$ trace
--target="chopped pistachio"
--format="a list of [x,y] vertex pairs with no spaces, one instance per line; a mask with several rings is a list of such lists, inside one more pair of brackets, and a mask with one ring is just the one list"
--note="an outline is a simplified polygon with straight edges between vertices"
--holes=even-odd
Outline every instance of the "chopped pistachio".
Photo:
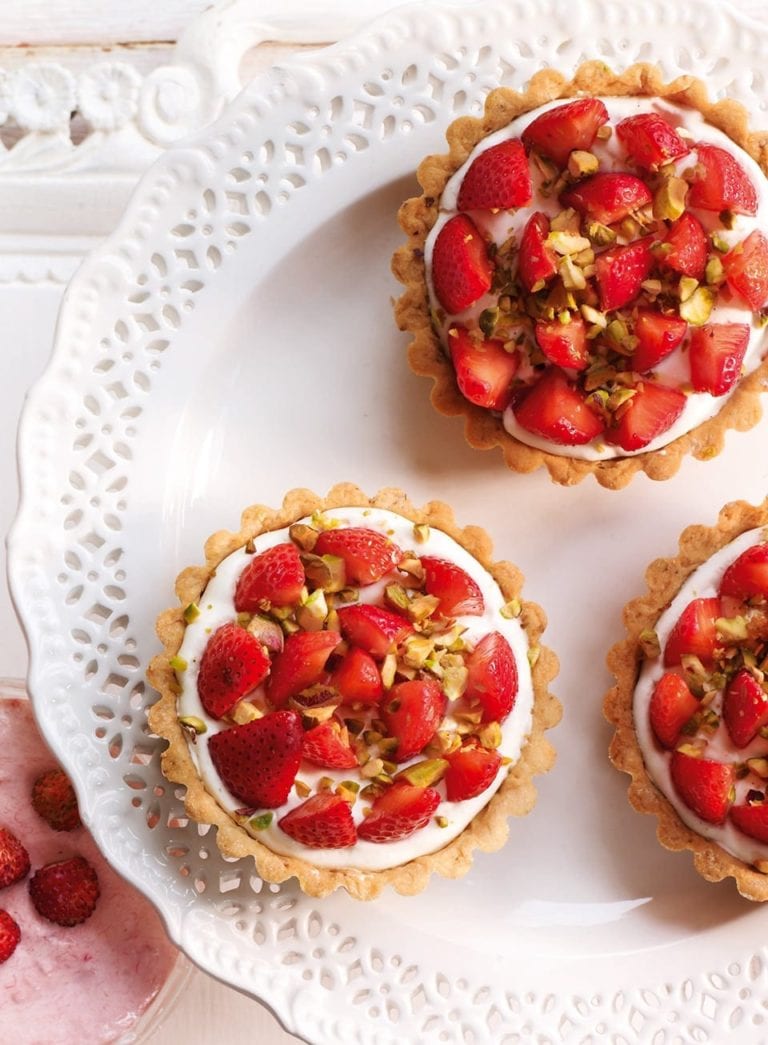
[[289,538],[301,551],[308,552],[312,552],[314,548],[319,535],[317,530],[312,527],[302,523],[293,523],[289,528]]
[[449,821],[444,815],[439,815],[435,817],[435,821],[438,827],[443,828],[447,828],[449,825]]
[[241,700],[235,706],[230,713],[232,718],[236,724],[241,725],[264,717],[264,712],[249,701],[245,700]]
[[443,663],[442,687],[449,700],[458,700],[465,692],[468,680],[468,670],[464,664],[447,666]]
[[660,280],[656,279],[649,279],[642,282],[641,286],[644,291],[651,296],[654,297],[661,293],[662,289],[662,284]]
[[322,776],[317,783],[316,788],[317,792],[324,792],[332,790],[334,783],[333,778],[326,776]]
[[707,283],[711,285],[717,285],[723,282],[725,275],[722,263],[719,257],[712,255],[707,262],[705,272],[705,278]]
[[207,732],[207,725],[203,720],[196,716],[190,716],[180,716],[178,720],[183,727],[193,730],[196,735],[201,735]]
[[599,140],[606,141],[610,139],[612,135],[612,129],[610,125],[604,124],[596,131],[596,136]]
[[540,654],[540,647],[538,645],[529,647],[527,654],[527,658],[529,662],[530,667],[533,668],[537,662],[539,658]]
[[514,598],[510,600],[500,609],[500,615],[506,619],[513,619],[519,617],[522,610],[522,604],[518,598]]
[[401,584],[392,583],[385,586],[385,596],[389,604],[394,608],[407,613],[410,603],[407,591]]
[[297,778],[294,782],[294,789],[297,795],[302,798],[307,798],[311,793],[311,787],[303,781]]
[[172,669],[177,672],[183,672],[187,669],[188,665],[187,661],[182,657],[178,655],[171,657],[169,662]]
[[725,641],[732,642],[737,642],[745,640],[748,636],[748,632],[746,619],[742,616],[737,616],[729,618],[721,617],[716,619],[715,624],[715,628],[718,636]]
[[636,239],[642,233],[642,226],[636,218],[632,217],[625,217],[619,225],[619,233],[630,242]]
[[426,787],[431,786],[443,778],[449,764],[445,759],[435,758],[415,763],[396,773],[395,780],[404,780],[413,785]]
[[248,827],[253,830],[260,831],[267,829],[271,825],[274,816],[273,812],[269,811],[250,818],[248,821]]
[[296,616],[299,624],[305,631],[314,632],[321,631],[328,615],[328,606],[323,588],[318,588],[307,597],[306,603],[298,608]]
[[405,556],[401,561],[398,567],[399,570],[415,578],[420,582],[424,580],[425,574],[424,568],[419,558],[415,556]]
[[575,150],[570,153],[567,165],[568,172],[575,178],[581,178],[596,173],[599,168],[599,160],[593,153],[582,150]]
[[638,641],[644,656],[649,659],[652,659],[659,656],[661,649],[657,632],[653,629],[648,628],[642,630],[638,637]]
[[727,239],[718,232],[716,231],[710,235],[710,239],[715,250],[721,253],[727,253],[730,249],[730,245]]
[[746,760],[747,765],[751,771],[763,779],[768,779],[768,758],[760,757],[753,757]]
[[565,208],[557,213],[551,220],[550,227],[551,231],[565,231],[578,234],[580,226],[580,217],[573,208]]
[[701,757],[703,753],[703,742],[685,742],[677,746],[676,750],[680,753],[696,758]]
[[[457,652],[464,648],[464,644],[462,636],[466,629],[465,625],[455,624],[449,629],[435,634],[430,638],[436,648],[446,648],[451,650],[451,652]],[[454,648],[458,646],[458,649]]]
[[344,781],[335,787],[335,793],[351,805],[355,803],[361,786],[356,781]]
[[609,394],[606,404],[607,409],[611,412],[616,413],[637,394],[637,389],[623,387],[619,387]]
[[430,595],[423,595],[416,597],[410,601],[408,608],[408,614],[411,620],[417,621],[421,621],[425,620],[433,615],[439,607],[440,601],[437,597]]
[[681,317],[692,325],[701,326],[708,321],[715,303],[716,293],[707,287],[698,287],[689,299],[681,303],[679,311]]
[[192,602],[185,608],[183,613],[184,619],[187,624],[190,624],[200,616],[200,608],[196,603]]
[[699,285],[698,280],[688,276],[682,276],[679,282],[678,288],[678,292],[681,303],[689,300]]
[[676,220],[685,212],[685,202],[689,184],[684,179],[677,177],[671,177],[664,180],[654,195],[653,206],[653,216],[660,220]]
[[478,732],[478,738],[483,747],[490,749],[496,749],[502,744],[502,734],[500,724],[495,721],[482,725]]
[[414,537],[417,543],[424,543],[430,538],[430,528],[428,524],[424,523],[415,523],[413,529]]
[[561,261],[558,270],[561,279],[566,289],[573,290],[582,290],[586,288],[586,280],[583,270],[576,265],[571,257],[567,255]]
[[417,669],[422,668],[427,660],[434,650],[434,645],[432,640],[424,636],[414,635],[408,637],[405,641],[403,649],[403,659],[406,665]]
[[344,560],[337,556],[327,554],[319,557],[313,553],[306,552],[301,554],[301,559],[307,579],[317,588],[321,588],[326,592],[338,592],[346,587],[346,574]]
[[600,246],[604,246],[615,242],[617,237],[615,231],[602,223],[596,221],[592,221],[588,223],[586,231],[589,238],[592,242]]
[[547,244],[553,248],[559,255],[569,255],[576,254],[590,247],[591,245],[590,240],[580,235],[565,231],[556,231],[548,233]]
[[484,309],[478,318],[478,326],[487,339],[493,337],[495,329],[500,317],[500,309],[497,307]]
[[390,653],[386,655],[381,668],[381,676],[384,687],[388,689],[393,686],[397,668],[397,659],[394,653]]
[[246,629],[257,641],[269,651],[277,653],[282,651],[284,644],[284,634],[279,624],[275,621],[266,617],[257,615],[252,617]]

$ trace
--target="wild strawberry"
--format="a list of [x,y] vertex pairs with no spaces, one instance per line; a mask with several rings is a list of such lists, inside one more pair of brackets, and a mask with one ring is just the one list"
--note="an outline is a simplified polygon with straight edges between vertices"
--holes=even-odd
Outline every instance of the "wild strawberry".
[[534,148],[561,166],[566,164],[570,153],[575,150],[590,150],[600,127],[608,122],[608,113],[604,104],[596,98],[582,98],[555,107],[534,119],[523,132],[521,137],[526,146]]
[[27,850],[14,834],[5,828],[0,827],[0,889],[7,887],[23,879],[28,873],[30,869],[30,862]]
[[304,570],[296,547],[290,541],[275,546],[253,557],[240,576],[235,590],[235,609],[239,612],[256,613],[271,606],[284,607],[298,602],[305,582]]
[[488,256],[486,243],[472,220],[464,214],[459,214],[450,219],[440,231],[434,245],[432,261],[432,276],[435,293],[440,303],[447,313],[454,314],[464,311],[491,288],[493,268]]
[[744,601],[758,598],[763,600],[768,599],[768,543],[762,543],[747,549],[726,569],[721,582],[719,592],[721,596],[730,596]]
[[724,395],[733,387],[740,377],[743,360],[748,346],[750,329],[747,324],[726,323],[722,324],[707,324],[696,328],[692,331],[689,349],[692,385],[697,392],[709,392],[713,396]]
[[384,843],[398,841],[409,836],[426,825],[429,821],[440,803],[440,794],[432,788],[414,785],[404,782],[396,782],[374,801],[369,815],[358,825],[357,834],[360,839],[376,843]]
[[482,592],[476,582],[463,569],[452,562],[434,556],[421,556],[420,560],[425,572],[424,588],[427,594],[434,596],[440,600],[439,613],[446,617],[456,617],[462,615],[478,615],[483,613],[485,608]]
[[577,183],[562,194],[560,198],[562,203],[590,219],[605,225],[613,224],[651,203],[653,198],[651,192],[641,179],[631,174],[620,172],[597,173]]
[[341,796],[328,792],[322,792],[311,797],[281,818],[277,825],[287,834],[301,844],[311,848],[333,849],[346,848],[354,845],[358,839],[349,803]]
[[494,721],[503,722],[513,709],[518,691],[518,674],[514,654],[506,639],[498,632],[493,632],[484,636],[467,659],[468,677],[465,695],[468,700],[477,700],[483,708],[482,722]]
[[463,179],[458,196],[457,207],[462,211],[478,209],[501,210],[523,207],[530,202],[532,195],[531,179],[526,152],[521,141],[514,139],[502,142],[483,151],[472,163]]
[[519,367],[520,357],[517,351],[508,352],[504,346],[504,342],[498,339],[475,340],[462,326],[453,326],[449,331],[448,343],[459,389],[468,401],[490,410],[503,411],[509,403],[512,392],[512,381]]
[[681,731],[686,724],[700,708],[699,702],[681,676],[674,673],[668,672],[661,677],[654,688],[649,707],[650,720],[653,731],[660,743],[668,749],[674,749]]
[[664,117],[656,113],[644,113],[626,118],[617,124],[616,133],[628,156],[636,166],[649,171],[655,172],[666,163],[680,158],[690,153],[690,147]]
[[6,910],[0,910],[0,965],[9,959],[14,952],[21,938],[21,932],[19,926]]
[[328,720],[313,727],[304,734],[302,748],[302,757],[313,764],[329,768],[345,769],[358,767],[358,760],[355,754],[349,746],[346,728],[342,729],[339,723],[332,720]]
[[518,423],[528,431],[550,441],[563,445],[580,445],[590,442],[602,433],[604,425],[599,415],[591,409],[584,394],[574,385],[569,382],[565,374],[559,369],[549,368],[539,379],[513,406],[514,415]]
[[625,245],[613,247],[599,254],[596,259],[596,276],[599,289],[601,308],[607,310],[620,308],[634,300],[640,292],[643,283],[647,278],[652,266],[653,258],[650,248],[650,238],[646,237]]
[[291,697],[319,681],[322,675],[329,656],[342,639],[338,632],[325,630],[316,632],[298,632],[287,637],[283,651],[275,656],[267,685],[267,697],[273,708],[282,708]]
[[46,821],[54,831],[72,831],[81,825],[76,796],[70,780],[61,769],[52,769],[39,776],[34,782],[31,795],[31,804],[40,817]]
[[741,832],[754,839],[768,845],[768,802],[755,804],[733,805],[730,810],[730,820]]
[[757,193],[751,180],[739,163],[728,151],[719,147],[699,142],[695,147],[697,156],[696,173],[690,189],[687,201],[688,205],[710,211],[720,212],[728,210],[736,214],[753,215],[757,214]]
[[761,309],[768,299],[768,240],[762,232],[754,230],[744,241],[738,244],[723,257],[722,264],[728,286],[754,311]]
[[41,916],[61,926],[72,927],[85,921],[94,913],[100,894],[98,877],[94,868],[85,858],[77,856],[72,858],[48,864],[36,871],[29,883],[29,892],[33,905]]
[[711,664],[714,659],[716,650],[724,645],[718,636],[715,625],[716,620],[723,615],[719,598],[699,598],[691,601],[683,611],[669,634],[664,651],[664,667],[671,667],[679,664],[682,656],[688,654],[696,655],[704,664]]
[[735,775],[733,766],[706,759],[691,756],[675,750],[671,757],[670,768],[673,785],[679,796],[688,808],[707,823],[719,824],[724,822],[733,799],[733,790]]
[[361,648],[376,659],[382,659],[393,650],[413,631],[413,627],[407,619],[399,614],[372,605],[358,604],[338,609],[338,617],[342,633],[349,642]]
[[449,766],[444,777],[448,801],[460,801],[473,798],[485,791],[495,779],[501,764],[501,757],[498,752],[478,747],[462,747],[452,754],[446,756]]
[[396,762],[404,762],[421,752],[434,735],[444,715],[447,701],[439,683],[433,679],[418,679],[399,683],[393,686],[382,703],[380,713],[390,735],[399,741],[393,757]]
[[302,753],[303,731],[299,714],[288,710],[273,712],[250,722],[223,730],[211,736],[209,740],[209,752],[215,768],[225,786],[248,808],[275,808],[285,802],[298,772]]
[[550,230],[549,218],[542,212],[535,212],[527,222],[521,238],[518,259],[518,275],[525,289],[531,292],[544,286],[558,271],[558,255],[547,243]]
[[660,246],[656,251],[660,266],[701,281],[705,272],[708,249],[708,239],[701,223],[691,212],[686,212],[670,226]]
[[687,323],[678,316],[662,314],[651,309],[639,308],[637,312],[633,332],[638,341],[632,357],[632,367],[638,373],[645,373],[655,368],[659,362],[673,352],[684,340],[687,330]]
[[329,682],[337,690],[345,704],[363,703],[368,704],[377,704],[383,693],[383,686],[379,670],[372,656],[360,647],[353,646],[332,671]]
[[317,555],[331,555],[339,557],[344,561],[346,581],[350,584],[367,585],[379,580],[397,566],[403,557],[401,549],[383,534],[365,527],[349,527],[327,530],[321,533],[317,539],[314,550]]
[[731,739],[737,748],[745,748],[754,738],[760,729],[768,723],[768,694],[749,671],[741,669],[730,681],[724,695],[722,709],[722,716]]
[[264,649],[253,636],[237,624],[230,622],[217,629],[209,639],[202,656],[198,678],[198,691],[204,710],[213,717],[220,718],[229,712],[239,700],[256,688],[264,679],[269,671],[270,661]]
[[606,440],[629,452],[641,449],[668,430],[682,413],[687,401],[685,394],[676,388],[649,381],[645,381],[638,385],[634,395],[622,405],[620,416],[616,418],[614,425],[606,433]]
[[535,338],[545,357],[556,366],[568,369],[583,370],[589,365],[589,352],[585,324],[581,316],[574,316],[565,324],[556,319],[551,321],[541,320],[537,321],[535,327]]

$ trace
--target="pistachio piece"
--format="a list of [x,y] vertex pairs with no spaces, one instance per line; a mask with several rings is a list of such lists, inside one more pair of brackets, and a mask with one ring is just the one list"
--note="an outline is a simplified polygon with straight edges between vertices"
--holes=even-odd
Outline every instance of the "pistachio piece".
[[719,257],[715,255],[711,255],[707,262],[705,272],[705,277],[707,284],[714,285],[719,285],[724,281],[725,275],[722,263]]
[[660,220],[676,220],[685,212],[685,202],[689,184],[682,178],[672,176],[664,180],[654,195],[653,206],[653,217]]
[[408,613],[410,602],[407,591],[401,584],[396,583],[392,583],[385,586],[385,596],[387,601],[392,608],[401,612]]
[[478,318],[478,326],[486,338],[492,338],[497,324],[502,313],[498,307],[484,309]]
[[518,598],[511,599],[501,608],[500,613],[503,618],[508,619],[513,619],[519,617],[522,611],[522,604]]
[[710,239],[715,250],[716,250],[720,253],[727,253],[730,249],[730,245],[727,239],[718,232],[716,231],[710,234]]
[[428,524],[424,523],[416,523],[413,527],[414,537],[417,543],[424,543],[430,538],[430,528]]
[[397,670],[397,659],[394,653],[388,653],[382,664],[381,671],[381,675],[383,686],[387,689],[391,688],[394,683],[395,677]]
[[380,758],[376,757],[371,759],[360,768],[360,775],[366,779],[373,779],[379,776],[383,772],[384,766],[384,761]]
[[312,527],[302,523],[292,523],[289,528],[289,538],[302,552],[312,552],[314,548],[319,535],[317,530]]
[[445,657],[443,663],[442,686],[445,693],[449,700],[458,700],[465,692],[468,680],[468,668],[462,663],[459,665],[445,665]]
[[642,630],[637,638],[644,657],[648,659],[653,659],[659,656],[661,651],[660,643],[657,632],[653,629],[648,628]]
[[311,793],[311,787],[303,781],[297,778],[294,782],[294,789],[297,795],[301,798],[307,798]]
[[447,760],[440,758],[434,758],[415,763],[396,773],[395,780],[402,779],[413,785],[426,787],[431,786],[443,778],[449,764]]
[[180,716],[178,720],[182,726],[193,731],[196,735],[201,735],[207,733],[207,725],[203,720],[196,716],[190,716]]
[[412,635],[405,640],[403,648],[403,660],[407,666],[417,669],[422,668],[429,657],[433,653],[434,647],[432,639],[424,636]]
[[170,658],[169,663],[173,670],[178,673],[183,672],[187,669],[188,665],[187,661],[182,657],[177,654]]
[[760,757],[753,757],[746,760],[746,764],[751,771],[763,779],[768,779],[768,758]]
[[253,616],[247,626],[247,631],[263,646],[270,652],[278,653],[282,651],[284,644],[284,634],[282,628],[275,620],[262,616]]
[[192,602],[184,608],[183,615],[184,619],[187,624],[190,624],[200,616],[200,608],[196,603]]
[[599,160],[593,153],[582,150],[575,150],[570,153],[567,164],[567,169],[573,178],[581,178],[596,173],[599,169]]
[[569,255],[576,254],[592,246],[590,240],[580,235],[565,231],[556,231],[548,233],[547,242],[559,255]]
[[265,713],[248,700],[240,700],[231,711],[230,716],[236,724],[242,725],[263,717]]
[[570,290],[582,290],[586,288],[586,279],[583,271],[573,260],[570,256],[566,255],[561,261],[558,268],[559,275],[565,287]]
[[716,300],[716,293],[708,287],[698,287],[690,297],[680,305],[679,313],[682,319],[695,326],[704,325],[709,319]]
[[416,597],[410,601],[408,608],[408,615],[411,620],[416,621],[423,621],[432,616],[439,607],[440,601],[437,597],[430,595],[424,595]]
[[443,828],[447,828],[449,825],[449,821],[444,815],[439,815],[434,818],[436,823],[438,827]]
[[328,614],[328,607],[323,588],[318,588],[308,596],[305,603],[299,607],[296,614],[297,622],[305,631],[316,632],[322,630]]
[[540,647],[537,645],[529,647],[527,654],[527,658],[529,662],[530,667],[533,668],[538,661],[540,654]]
[[327,554],[319,557],[313,553],[305,552],[300,555],[307,579],[315,588],[321,588],[328,593],[342,591],[346,586],[346,577],[344,560],[337,556]]
[[678,288],[678,292],[681,303],[689,300],[699,285],[697,280],[688,276],[682,276],[679,282]]
[[496,749],[502,744],[502,734],[499,722],[493,721],[482,726],[478,731],[478,738],[483,747],[490,749]]
[[587,235],[592,242],[599,246],[604,246],[615,242],[617,236],[615,231],[602,223],[596,221],[592,221],[588,223],[586,230]]
[[730,642],[737,642],[746,640],[748,636],[747,622],[744,616],[736,616],[729,618],[721,617],[716,619],[715,624],[716,633],[722,640]]
[[255,831],[262,831],[266,829],[271,825],[274,816],[273,812],[269,811],[250,818],[247,823],[248,828]]
[[565,208],[557,213],[550,221],[550,231],[566,231],[575,234],[579,234],[580,226],[580,217],[573,208]]

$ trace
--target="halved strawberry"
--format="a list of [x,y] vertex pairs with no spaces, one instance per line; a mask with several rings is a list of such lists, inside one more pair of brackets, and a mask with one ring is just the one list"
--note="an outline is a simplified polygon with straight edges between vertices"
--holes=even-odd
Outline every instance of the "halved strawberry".
[[357,767],[359,763],[355,754],[349,746],[347,730],[336,721],[330,719],[315,726],[304,733],[302,748],[302,757],[311,763],[325,767],[343,769]]
[[497,751],[485,749],[481,747],[464,747],[451,754],[446,756],[449,765],[444,777],[448,801],[461,801],[475,797],[485,791],[495,779],[501,764],[501,757]]
[[760,842],[768,845],[768,802],[753,804],[735,805],[730,808],[730,820],[743,833]]
[[485,608],[482,592],[477,584],[468,573],[452,562],[434,556],[421,556],[420,560],[425,571],[424,587],[427,594],[434,596],[440,600],[439,611],[444,617],[456,617],[460,615],[478,615],[483,613]]
[[17,922],[11,916],[7,911],[0,909],[0,965],[7,961],[13,954],[21,938],[21,932]]
[[547,359],[558,367],[580,370],[585,369],[589,363],[589,352],[586,334],[586,326],[582,318],[577,315],[565,323],[555,320],[550,321],[538,320],[535,327],[535,338]]
[[638,167],[654,172],[667,162],[681,158],[690,152],[690,147],[664,117],[656,113],[643,113],[623,119],[616,125],[616,133],[628,156]]
[[643,181],[634,175],[623,172],[607,172],[596,174],[581,181],[560,195],[560,199],[563,204],[574,209],[588,218],[607,225],[620,221],[630,214],[651,203],[653,198],[651,192]]
[[681,675],[669,672],[661,677],[654,688],[649,707],[650,722],[654,733],[661,744],[668,749],[674,748],[682,729],[701,706]]
[[591,409],[584,394],[568,380],[563,371],[553,367],[548,369],[513,407],[516,420],[525,429],[550,441],[564,445],[580,445],[590,442],[602,433],[604,424],[600,416]]
[[668,667],[679,665],[682,655],[691,654],[697,656],[705,664],[711,664],[715,656],[716,649],[722,648],[723,643],[716,633],[715,622],[722,614],[720,598],[699,598],[691,601],[683,611],[669,634],[664,651],[664,665]]
[[427,824],[440,803],[440,794],[432,788],[414,785],[404,782],[397,782],[375,800],[368,815],[359,825],[357,830],[358,838],[369,842],[380,843],[394,842],[406,838]]
[[258,613],[260,609],[267,609],[271,606],[288,606],[299,600],[305,581],[304,571],[297,548],[290,541],[275,546],[254,556],[239,578],[235,593],[235,609],[239,612]]
[[267,686],[267,697],[273,708],[282,708],[289,699],[320,680],[327,661],[331,653],[342,639],[337,631],[320,631],[318,632],[298,632],[288,637],[282,653],[278,653],[274,658]]
[[558,273],[558,257],[554,250],[546,244],[550,231],[549,217],[542,212],[535,212],[528,221],[522,234],[518,257],[518,275],[525,289],[531,292],[542,287]]
[[372,605],[357,604],[337,610],[342,633],[347,640],[354,645],[360,647],[376,659],[382,659],[410,634],[413,630],[411,623],[401,615]]
[[669,355],[681,344],[687,331],[687,323],[677,315],[665,315],[651,309],[639,308],[636,315],[633,332],[638,342],[632,357],[632,368],[639,373],[645,373],[655,368],[658,363]]
[[37,870],[28,885],[30,898],[36,910],[41,916],[58,925],[72,927],[81,924],[93,914],[100,896],[100,889],[97,872],[90,862],[79,855],[71,858],[50,863]]
[[217,629],[209,639],[202,656],[198,677],[198,692],[204,708],[209,715],[219,719],[229,712],[238,701],[258,686],[268,674],[270,666],[269,657],[258,641],[248,631],[231,621]]
[[748,670],[741,669],[731,680],[724,694],[722,709],[723,720],[733,743],[739,748],[747,746],[754,738],[759,730],[768,723],[768,695],[758,681]]
[[6,828],[0,826],[0,889],[14,884],[24,878],[30,870],[30,859],[26,848],[12,832]]
[[600,127],[608,122],[608,112],[603,102],[594,98],[582,98],[555,107],[533,120],[523,132],[521,137],[526,146],[534,148],[564,167],[572,150],[587,150],[591,148]]
[[357,834],[349,803],[342,796],[329,792],[321,792],[311,797],[280,819],[277,824],[284,832],[301,844],[311,848],[335,849],[353,846],[357,840]]
[[754,230],[744,241],[738,244],[722,258],[722,263],[727,283],[736,294],[753,310],[759,310],[768,300],[768,240],[764,234],[758,230]]
[[721,596],[729,596],[743,600],[760,599],[768,599],[768,542],[754,546],[746,550],[726,569],[721,582],[719,592]]
[[488,257],[486,243],[472,220],[464,214],[459,214],[450,219],[440,231],[434,245],[432,261],[432,275],[434,290],[441,305],[450,314],[460,313],[469,307],[491,288],[493,267]]
[[702,223],[691,212],[686,212],[670,226],[657,253],[660,265],[680,274],[700,280],[704,274],[707,261],[708,242]]
[[706,822],[716,824],[723,823],[733,800],[733,789],[735,777],[734,766],[703,758],[694,757],[676,750],[671,756],[670,769],[673,784],[679,796],[688,808]]
[[607,310],[619,308],[631,302],[640,292],[643,281],[647,278],[652,266],[653,258],[650,248],[650,238],[646,237],[628,244],[613,247],[599,254],[596,259],[596,276],[599,288],[601,308]]
[[303,731],[299,714],[286,710],[271,713],[242,725],[235,726],[211,735],[208,744],[209,752],[215,768],[225,786],[248,808],[275,808],[285,802],[298,772],[302,753]]
[[607,441],[621,447],[627,451],[635,451],[641,449],[668,430],[681,414],[687,401],[685,394],[676,388],[649,381],[642,381],[637,387],[634,395],[622,405],[620,416],[617,416],[613,427],[609,428],[606,434]]
[[433,679],[417,679],[394,684],[381,706],[381,716],[390,734],[399,741],[393,757],[396,762],[404,762],[421,752],[434,735],[444,715],[447,701],[440,684]]
[[449,331],[448,343],[459,389],[465,398],[476,405],[492,410],[503,411],[510,401],[512,381],[519,367],[520,357],[518,351],[508,352],[504,347],[504,342],[498,339],[474,340],[462,326],[452,326]]
[[340,558],[344,561],[346,581],[351,584],[364,585],[374,583],[397,567],[403,556],[402,550],[385,535],[366,527],[348,527],[327,530],[321,533],[317,539],[314,549],[316,555],[332,555]]
[[473,161],[463,179],[457,201],[458,209],[462,211],[478,209],[501,210],[524,206],[530,202],[532,195],[531,178],[525,149],[519,138],[502,142],[485,150]]
[[695,147],[697,155],[696,174],[692,182],[687,201],[688,205],[716,212],[728,210],[736,214],[753,215],[757,213],[757,194],[752,181],[735,158],[726,150],[710,144],[697,143]]
[[354,645],[333,670],[329,682],[339,692],[343,703],[350,704],[357,703],[374,704],[379,701],[383,693],[383,686],[378,667],[370,653]]
[[483,709],[482,722],[494,721],[502,722],[514,708],[518,690],[518,673],[514,654],[507,640],[497,631],[484,636],[466,660],[468,675],[465,697],[470,701],[478,701]]
[[691,334],[689,351],[690,355],[691,378],[694,389],[699,392],[708,392],[714,396],[724,395],[733,387],[740,377],[743,360],[748,346],[750,330],[749,325],[736,323],[708,324],[694,329]]

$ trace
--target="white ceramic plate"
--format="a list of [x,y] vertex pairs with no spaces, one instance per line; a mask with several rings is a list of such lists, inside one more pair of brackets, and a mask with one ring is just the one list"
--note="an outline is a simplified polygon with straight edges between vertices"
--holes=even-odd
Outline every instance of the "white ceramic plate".
[[[620,606],[641,589],[644,564],[675,549],[677,533],[690,521],[712,522],[720,504],[737,496],[762,499],[768,478],[764,423],[749,434],[730,433],[724,454],[706,465],[688,459],[675,479],[655,485],[640,475],[625,491],[555,487],[543,474],[509,475],[497,455],[473,452],[464,443],[459,423],[433,414],[426,382],[410,374],[391,318],[389,257],[400,239],[394,211],[415,186],[411,172],[421,155],[441,148],[444,129],[458,113],[479,113],[486,91],[499,82],[520,86],[544,63],[570,71],[587,56],[622,67],[637,59],[658,59],[667,75],[690,71],[751,107],[755,123],[766,126],[768,37],[724,6],[705,3],[498,0],[459,8],[424,6],[396,12],[349,42],[286,65],[253,85],[207,135],[166,156],[146,177],[119,231],[82,269],[68,291],[50,368],[29,399],[19,438],[24,501],[11,541],[11,581],[31,649],[30,686],[44,734],[75,779],[86,819],[110,861],[155,901],[177,943],[207,971],[269,1002],[288,1028],[314,1042],[582,1041],[605,1034],[611,1041],[720,1041],[735,1027],[740,1043],[764,1039],[768,911],[742,901],[729,884],[707,885],[693,873],[688,856],[660,850],[651,821],[629,810],[622,778],[606,762],[609,730],[601,719],[605,651],[621,635]],[[561,654],[564,721],[553,736],[561,757],[543,782],[535,814],[514,825],[503,853],[479,856],[471,873],[460,882],[434,881],[418,899],[388,895],[364,905],[339,894],[321,902],[255,880],[248,862],[223,862],[210,836],[184,820],[179,796],[161,779],[157,744],[146,732],[144,668],[156,648],[152,621],[172,599],[173,578],[183,565],[200,560],[206,535],[237,523],[240,509],[255,500],[274,504],[292,485],[325,489],[344,478],[372,490],[397,483],[418,502],[436,496],[454,503],[460,522],[478,522],[494,534],[498,556],[518,561],[528,576],[527,593],[550,611],[548,642]]]

